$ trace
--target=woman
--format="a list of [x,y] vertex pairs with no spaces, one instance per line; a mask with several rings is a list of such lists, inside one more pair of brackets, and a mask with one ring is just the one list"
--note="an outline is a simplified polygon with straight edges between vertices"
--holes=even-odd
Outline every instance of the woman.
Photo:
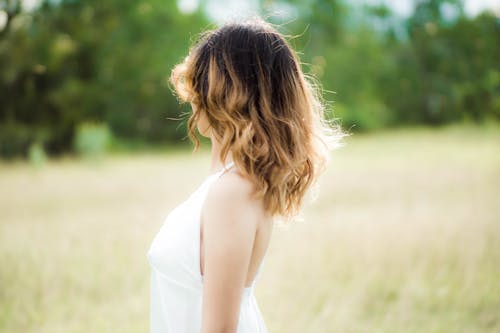
[[298,58],[283,37],[269,24],[258,18],[243,22],[226,24],[215,30],[203,34],[182,63],[176,66],[172,72],[171,81],[180,99],[191,104],[193,112],[188,121],[188,133],[195,144],[195,150],[200,146],[195,131],[211,140],[211,173],[191,196],[169,214],[151,246],[148,256],[152,268],[151,279],[151,333],[259,333],[267,330],[254,295],[254,286],[268,247],[275,217],[290,219],[298,214],[304,196],[324,167],[331,144],[337,140],[339,134],[325,122],[321,103],[315,91],[302,72]]

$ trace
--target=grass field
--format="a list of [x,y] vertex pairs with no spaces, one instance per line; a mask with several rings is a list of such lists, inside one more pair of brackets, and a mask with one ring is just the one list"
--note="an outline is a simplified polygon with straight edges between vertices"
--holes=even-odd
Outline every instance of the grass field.
[[[346,140],[346,146],[334,153],[331,166],[323,177],[318,200],[306,207],[303,222],[277,227],[255,292],[270,333],[426,332],[500,332],[500,128],[451,127],[439,130],[419,129],[390,131],[381,134],[355,135]],[[146,252],[165,215],[191,192],[207,174],[208,154],[175,153],[163,154],[114,155],[97,165],[68,158],[50,162],[40,169],[21,162],[0,164],[0,332],[26,333],[91,332],[147,332],[149,316],[149,269]]]

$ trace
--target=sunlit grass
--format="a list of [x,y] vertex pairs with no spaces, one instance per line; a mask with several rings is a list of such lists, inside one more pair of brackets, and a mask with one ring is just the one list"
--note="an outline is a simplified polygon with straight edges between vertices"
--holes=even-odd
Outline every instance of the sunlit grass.
[[[439,130],[417,129],[353,136],[347,139],[346,146],[334,153],[331,166],[323,178],[318,200],[306,208],[303,222],[274,229],[272,243],[255,293],[271,333],[291,332],[500,332],[500,132],[497,127],[489,128],[458,127]],[[114,155],[97,165],[68,158],[49,162],[45,167],[36,168],[23,163],[0,163],[0,332],[147,332],[149,316],[149,270],[145,252],[169,210],[186,198],[208,172],[208,154],[177,153],[171,154]]]

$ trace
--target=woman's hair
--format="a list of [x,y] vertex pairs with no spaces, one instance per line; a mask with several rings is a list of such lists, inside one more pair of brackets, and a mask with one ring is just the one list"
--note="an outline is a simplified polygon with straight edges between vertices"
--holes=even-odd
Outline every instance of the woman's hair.
[[222,145],[220,158],[223,162],[230,150],[235,164],[242,173],[256,185],[254,195],[263,199],[264,209],[272,215],[290,219],[299,213],[304,195],[324,169],[330,152],[342,136],[341,130],[327,122],[324,117],[324,107],[316,85],[302,73],[299,59],[283,36],[270,24],[258,18],[241,22],[227,23],[215,30],[203,33],[182,62],[173,68],[170,80],[181,101],[193,103],[195,110],[188,119],[188,134],[195,145],[194,150],[198,150],[199,142],[196,136],[197,122],[202,112],[206,117],[211,127],[213,135]]

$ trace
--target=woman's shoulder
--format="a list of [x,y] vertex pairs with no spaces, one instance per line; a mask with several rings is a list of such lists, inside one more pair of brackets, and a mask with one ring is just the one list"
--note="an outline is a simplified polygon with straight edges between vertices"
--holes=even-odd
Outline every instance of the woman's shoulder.
[[254,197],[255,186],[253,182],[244,176],[234,168],[223,173],[213,182],[208,190],[205,206],[207,210],[217,210],[224,214],[232,214],[241,217],[242,214],[246,214],[254,220],[258,221],[265,217],[262,200]]
[[219,176],[211,187],[210,190],[211,194],[213,195],[225,197],[232,197],[234,196],[236,200],[245,198],[249,197],[252,192],[254,188],[254,184],[248,179],[243,176],[240,172],[233,168],[226,171]]

